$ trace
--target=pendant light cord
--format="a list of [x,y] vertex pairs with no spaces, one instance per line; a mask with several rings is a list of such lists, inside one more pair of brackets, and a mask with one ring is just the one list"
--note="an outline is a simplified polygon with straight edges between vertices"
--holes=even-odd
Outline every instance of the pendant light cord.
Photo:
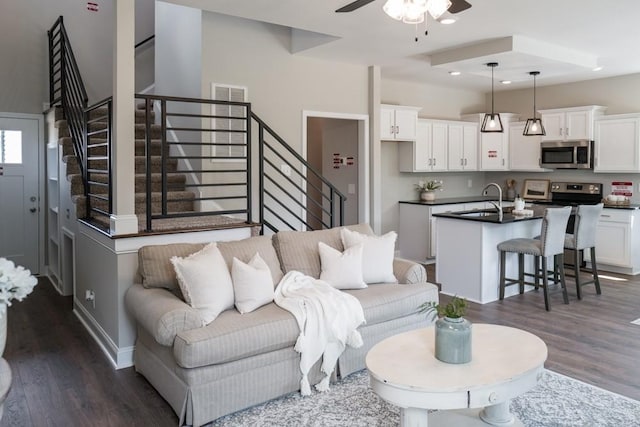
[[495,114],[494,113],[494,71],[495,65],[493,65],[491,66],[492,72],[492,118]]
[[534,74],[534,95],[533,112],[533,118],[536,119],[536,75]]

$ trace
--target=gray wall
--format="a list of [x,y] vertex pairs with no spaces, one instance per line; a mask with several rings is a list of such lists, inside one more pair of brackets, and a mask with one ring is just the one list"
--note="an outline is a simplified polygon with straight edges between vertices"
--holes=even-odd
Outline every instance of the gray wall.
[[202,80],[201,95],[206,98],[210,97],[210,82],[248,87],[249,98],[254,112],[267,123],[300,153],[302,137],[302,110],[368,114],[368,75],[366,66],[318,60],[290,53],[290,32],[288,28],[203,11],[202,36]]
[[64,22],[82,75],[84,79],[90,102],[98,101],[111,94],[112,82],[112,54],[113,42],[112,31],[114,14],[112,1],[99,2],[100,8],[98,12],[87,11],[86,3],[73,0],[44,1],[40,0],[2,0],[0,18],[0,56],[3,60],[0,69],[0,80],[3,84],[0,99],[0,111],[28,113],[42,113],[43,103],[49,101],[48,82],[48,46],[47,31],[60,15],[64,16]]

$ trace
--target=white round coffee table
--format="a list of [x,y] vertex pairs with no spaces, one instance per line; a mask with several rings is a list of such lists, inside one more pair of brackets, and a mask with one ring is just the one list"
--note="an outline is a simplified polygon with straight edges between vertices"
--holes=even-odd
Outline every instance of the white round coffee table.
[[[448,364],[435,359],[434,327],[415,330],[389,337],[373,347],[365,357],[372,390],[383,399],[401,408],[401,426],[488,426],[519,426],[523,424],[509,412],[509,400],[533,388],[541,378],[547,356],[547,345],[538,337],[528,332],[514,328],[487,324],[474,324],[472,332],[472,361],[465,364]],[[427,409],[442,410],[429,414]]]

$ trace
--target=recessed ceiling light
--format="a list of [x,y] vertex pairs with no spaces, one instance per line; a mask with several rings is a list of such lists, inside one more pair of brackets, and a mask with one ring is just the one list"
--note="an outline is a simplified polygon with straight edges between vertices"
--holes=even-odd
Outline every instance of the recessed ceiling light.
[[511,84],[513,82],[510,80],[502,80],[501,83],[505,85]]
[[444,25],[449,25],[455,23],[457,20],[455,18],[451,17],[446,17],[448,18],[442,18],[439,22]]
[[459,71],[450,71],[449,74],[453,76],[458,76],[462,73]]
[[593,68],[592,71],[596,72],[599,71],[600,71],[604,68],[600,66],[597,67]]

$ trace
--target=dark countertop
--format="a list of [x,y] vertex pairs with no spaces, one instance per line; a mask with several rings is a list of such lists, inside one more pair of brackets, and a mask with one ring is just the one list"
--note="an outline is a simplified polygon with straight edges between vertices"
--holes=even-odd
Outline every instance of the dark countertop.
[[412,204],[430,206],[434,206],[452,204],[471,203],[476,202],[497,201],[499,196],[474,196],[460,197],[438,198],[432,201],[411,200],[409,201],[401,201],[398,203]]
[[450,212],[433,214],[434,217],[440,217],[461,220],[500,224],[507,223],[512,223],[516,222],[534,220],[543,218],[546,207],[541,206],[526,207],[534,211],[533,216],[525,216],[515,215],[511,213],[511,208],[505,208],[502,221],[499,221],[498,215],[494,210],[470,211]]
[[620,205],[610,205],[606,204],[605,203],[604,208],[608,209],[612,209],[631,210],[635,210],[640,209],[640,205],[636,204]]

